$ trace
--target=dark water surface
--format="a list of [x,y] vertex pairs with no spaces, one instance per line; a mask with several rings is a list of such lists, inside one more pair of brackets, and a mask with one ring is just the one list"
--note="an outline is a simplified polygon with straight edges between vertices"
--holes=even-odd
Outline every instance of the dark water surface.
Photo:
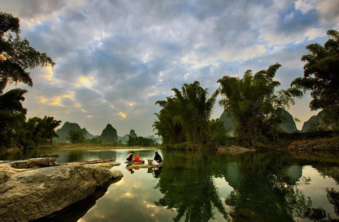
[[[101,198],[86,205],[80,205],[73,212],[82,212],[74,219],[68,219],[72,221],[86,222],[127,221],[291,221],[336,221],[339,217],[339,164],[326,164],[321,162],[298,160],[283,152],[259,152],[234,155],[214,153],[194,152],[163,151],[155,149],[147,149],[143,150],[136,150],[135,156],[140,156],[142,160],[153,159],[155,150],[159,152],[165,160],[162,169],[149,169],[145,168],[137,169],[131,172],[126,169],[125,158],[130,150],[100,150],[90,151],[86,150],[70,151],[55,150],[43,152],[56,153],[60,155],[56,162],[68,162],[86,160],[114,158],[123,164],[115,168],[120,169],[124,175],[122,179],[108,187],[107,191],[100,194]],[[0,159],[17,159],[31,157],[38,154],[30,152],[23,155],[8,153],[0,153]]]

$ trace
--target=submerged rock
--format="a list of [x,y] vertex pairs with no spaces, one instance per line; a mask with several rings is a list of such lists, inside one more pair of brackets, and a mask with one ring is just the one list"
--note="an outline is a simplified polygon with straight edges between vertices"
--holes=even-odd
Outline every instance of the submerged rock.
[[123,176],[121,170],[111,170],[91,165],[73,165],[57,166],[21,171],[11,168],[9,164],[0,164],[8,166],[0,168],[0,209],[1,221],[5,222],[14,221],[30,221],[45,217],[61,210],[84,199],[93,194],[98,187],[106,186],[114,179],[118,179]]

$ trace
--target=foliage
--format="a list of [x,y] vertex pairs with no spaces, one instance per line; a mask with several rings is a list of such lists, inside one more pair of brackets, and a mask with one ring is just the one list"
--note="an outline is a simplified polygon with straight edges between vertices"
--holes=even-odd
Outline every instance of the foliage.
[[[30,74],[26,69],[32,69],[38,66],[45,66],[49,65],[54,66],[54,62],[44,53],[40,53],[30,46],[27,39],[21,40],[18,34],[19,34],[20,30],[19,25],[19,19],[7,13],[0,12],[0,80],[0,93],[3,93],[4,89],[8,83],[17,82],[22,82],[31,86],[33,85],[32,79],[30,78]],[[9,31],[15,32],[16,36],[15,38],[10,34],[4,35]]]
[[0,147],[9,147],[15,145],[14,137],[17,131],[21,128],[25,121],[26,109],[22,105],[21,101],[25,99],[23,95],[28,91],[21,89],[13,89],[0,96]]
[[304,76],[296,79],[292,81],[291,85],[298,89],[307,90],[311,91],[312,100],[309,105],[312,111],[313,110],[323,109],[325,112],[325,116],[324,120],[332,129],[339,128],[339,87],[338,89],[339,81],[339,32],[334,30],[329,30],[327,33],[331,38],[322,46],[316,43],[308,45],[306,48],[310,51],[310,53],[301,57],[301,60],[305,62],[304,69]]
[[83,143],[85,140],[85,136],[83,132],[79,130],[70,130],[68,134],[67,139],[71,141],[71,143]]
[[[163,168],[159,177],[159,183],[157,186],[163,195],[159,200],[154,202],[158,206],[165,207],[168,209],[175,209],[176,215],[173,219],[173,221],[209,221],[213,219],[216,220],[215,216],[218,211],[221,214],[223,218],[218,218],[219,220],[232,221],[228,214],[222,201],[224,199],[220,194],[213,177],[214,165],[217,157],[210,153],[198,152],[183,152],[185,153],[171,151],[165,154],[166,159],[166,167]],[[217,163],[227,163],[224,158],[223,162],[219,161]],[[225,167],[219,167],[222,169]]]
[[242,79],[235,77],[225,76],[217,81],[220,83],[220,91],[223,97],[223,99],[219,102],[229,114],[235,124],[235,133],[241,142],[248,146],[262,147],[271,140],[275,140],[280,130],[280,125],[285,120],[281,110],[286,106],[287,108],[290,104],[294,104],[293,96],[301,97],[302,93],[299,90],[290,88],[286,90],[281,90],[275,93],[275,88],[280,86],[280,82],[274,80],[275,75],[281,64],[275,64],[270,66],[267,70],[262,70],[253,75],[251,70],[246,71]]
[[38,117],[34,117],[27,120],[27,122],[24,122],[22,126],[18,131],[16,135],[16,139],[17,143],[16,145],[22,148],[27,149],[35,148],[41,145],[47,145],[52,143],[53,136],[54,137],[58,137],[58,136],[55,131],[55,128],[59,126],[61,122],[61,121],[54,120],[54,117],[48,117],[46,116],[42,119]]
[[97,137],[93,137],[95,138],[87,139],[86,141],[87,143],[94,144],[102,144],[102,140]]
[[155,141],[152,139],[144,137],[138,136],[140,137],[133,137],[129,136],[129,140],[127,141],[127,145],[130,146],[153,146],[155,145]]
[[221,145],[225,145],[226,141],[227,132],[224,126],[222,121],[219,119],[212,119],[209,123],[209,132],[210,136],[209,136],[212,143],[213,144],[218,146]]
[[[26,109],[23,107],[21,102],[25,100],[24,95],[27,91],[23,89],[13,89],[4,93],[4,90],[8,84],[22,82],[32,87],[33,83],[30,74],[27,70],[40,66],[54,65],[54,62],[45,53],[41,53],[30,47],[29,43],[26,39],[21,40],[19,36],[20,30],[19,19],[8,13],[0,12],[0,147],[9,147],[17,144],[23,147],[36,147],[39,143],[37,137],[30,137],[26,139],[22,138],[22,135],[26,135],[26,133],[34,134],[34,132],[26,132],[27,128],[35,129],[36,124],[41,124],[40,118],[34,119],[25,122]],[[10,34],[5,35],[8,32],[15,32],[15,38]],[[51,138],[51,135],[44,135],[43,138]],[[51,133],[50,129],[45,129],[45,132]]]
[[162,108],[159,113],[155,113],[159,121],[154,121],[153,128],[158,131],[157,134],[163,137],[163,144],[172,147],[176,144],[181,144],[185,143],[192,147],[199,145],[205,144],[208,140],[207,136],[209,127],[208,123],[213,110],[213,106],[219,91],[214,92],[210,98],[208,98],[208,93],[207,89],[203,89],[198,81],[191,84],[184,84],[181,91],[176,88],[171,89],[175,92],[175,97],[167,97],[167,100],[157,101],[156,104],[160,105]]

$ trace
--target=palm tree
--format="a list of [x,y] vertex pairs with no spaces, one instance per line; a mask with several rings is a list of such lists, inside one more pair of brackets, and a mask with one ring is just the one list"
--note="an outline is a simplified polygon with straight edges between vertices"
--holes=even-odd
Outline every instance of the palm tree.
[[184,143],[192,147],[206,143],[207,139],[208,123],[212,113],[214,104],[219,91],[215,91],[209,99],[208,96],[208,90],[201,87],[199,82],[196,81],[191,84],[184,84],[181,91],[176,88],[171,89],[175,93],[175,97],[167,97],[167,100],[157,101],[156,104],[159,104],[162,108],[159,113],[154,114],[158,117],[158,121],[154,121],[153,128],[159,132],[157,134],[163,137],[163,143],[167,145],[172,145],[180,143]]
[[262,146],[270,139],[274,139],[280,130],[279,126],[284,120],[281,109],[294,103],[292,97],[295,96],[300,97],[301,93],[299,90],[290,88],[286,90],[281,90],[275,93],[275,88],[280,86],[280,82],[273,80],[276,72],[281,65],[279,63],[272,65],[266,70],[262,70],[258,72],[253,76],[251,70],[246,71],[242,79],[234,77],[225,76],[219,80],[221,93],[224,98],[219,102],[233,119],[236,125],[235,130],[238,138],[248,146]]

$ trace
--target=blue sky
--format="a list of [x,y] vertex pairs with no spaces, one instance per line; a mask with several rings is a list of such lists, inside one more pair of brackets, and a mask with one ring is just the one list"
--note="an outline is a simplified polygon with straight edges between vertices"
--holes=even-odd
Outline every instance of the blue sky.
[[[63,121],[76,122],[93,134],[99,135],[108,123],[112,124],[121,137],[134,129],[138,135],[145,136],[153,134],[152,125],[156,119],[154,114],[161,109],[154,103],[174,94],[170,91],[173,87],[180,88],[185,83],[191,83],[196,80],[211,93],[218,87],[217,80],[225,75],[241,77],[246,70],[251,69],[254,73],[278,62],[283,66],[278,70],[276,77],[281,83],[281,88],[287,88],[292,80],[303,75],[303,64],[300,60],[301,56],[307,53],[305,46],[316,42],[322,44],[328,39],[326,31],[330,29],[339,30],[339,0],[286,0],[282,1],[264,0],[239,0],[235,1],[227,0],[143,0],[139,1],[125,0],[75,0],[71,1],[63,0],[44,1],[40,0],[0,0],[2,11],[11,13],[20,19],[21,31],[20,37],[27,38],[34,48],[49,55],[56,63],[55,67],[37,68],[31,71],[34,86],[30,88],[19,83],[16,87],[28,88],[24,105],[28,110],[28,117],[49,115]],[[319,111],[311,112],[308,106],[311,99],[307,93],[302,100],[296,99],[296,104],[288,110],[293,116],[301,120],[297,125],[300,130],[303,123]],[[213,118],[219,118],[223,110],[216,102]]]

